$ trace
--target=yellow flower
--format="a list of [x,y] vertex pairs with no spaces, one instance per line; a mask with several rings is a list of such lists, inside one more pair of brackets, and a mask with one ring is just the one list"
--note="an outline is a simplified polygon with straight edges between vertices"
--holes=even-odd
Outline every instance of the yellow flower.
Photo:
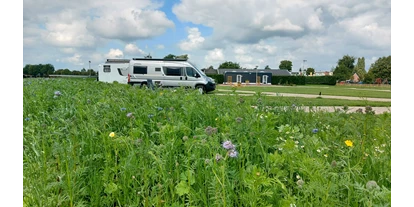
[[113,133],[112,131],[109,135],[110,137],[114,137],[115,135],[114,131]]
[[215,121],[218,121],[218,118],[216,118]]
[[353,146],[353,142],[350,140],[346,140],[345,143],[348,147],[352,147]]

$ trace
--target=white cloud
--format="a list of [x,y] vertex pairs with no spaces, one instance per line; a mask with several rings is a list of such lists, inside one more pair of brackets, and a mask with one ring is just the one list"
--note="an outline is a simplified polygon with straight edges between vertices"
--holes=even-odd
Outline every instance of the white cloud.
[[60,48],[60,52],[61,51],[64,53],[68,54],[72,54],[76,52],[77,51],[73,48]]
[[301,31],[305,30],[301,27],[297,25],[292,24],[290,20],[288,19],[284,19],[284,20],[277,22],[271,25],[264,25],[263,30],[264,31],[291,31],[298,32],[296,31]]
[[225,60],[224,53],[223,55],[223,50],[218,48],[215,48],[215,49],[208,51],[208,53],[205,57],[205,61],[206,61],[208,65],[212,65],[213,63],[217,63]]
[[104,56],[107,58],[123,58],[124,56],[123,52],[121,50],[117,49],[110,49],[110,51]]
[[197,29],[199,28],[193,27],[195,28],[191,28],[187,29],[188,34],[187,39],[187,40],[181,42],[179,45],[180,48],[185,51],[189,51],[192,50],[197,49],[201,46],[205,39],[205,38],[201,36],[201,32]]
[[82,56],[79,54],[75,54],[71,57],[68,57],[60,59],[57,59],[58,62],[64,62],[79,66],[83,65],[85,64],[83,60],[82,61]]
[[358,44],[369,45],[373,45],[381,47],[389,47],[391,44],[391,29],[390,25],[388,26],[381,26],[377,21],[382,14],[364,14],[351,19],[346,19],[340,22],[339,21],[339,25],[352,37],[358,40]]
[[156,47],[158,48],[156,49],[164,49],[166,47],[162,44],[158,44]]
[[145,51],[142,50],[138,48],[135,44],[130,43],[126,45],[124,50],[125,52],[125,54],[135,55],[139,54],[140,55],[146,55]]
[[166,17],[165,13],[161,11],[155,10],[147,10],[135,9],[127,7],[125,9],[118,11],[109,11],[102,16],[94,19],[88,22],[88,28],[95,34],[105,38],[112,39],[118,39],[126,42],[141,39],[145,39],[157,36],[165,33],[168,28],[174,27],[174,23]]

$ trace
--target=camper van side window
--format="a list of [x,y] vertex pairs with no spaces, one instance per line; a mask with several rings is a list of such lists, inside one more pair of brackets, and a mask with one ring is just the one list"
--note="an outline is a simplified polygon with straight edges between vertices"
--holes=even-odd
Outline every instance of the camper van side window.
[[182,69],[184,68],[178,67],[163,67],[164,73],[165,75],[170,76],[181,76],[183,75],[183,71]]
[[110,65],[104,65],[103,72],[107,73],[111,72]]
[[156,73],[157,72],[161,72],[161,68],[155,68]]
[[197,72],[192,68],[190,67],[186,67],[186,72],[187,76],[192,77],[196,77]]
[[147,74],[147,66],[134,66],[133,71],[134,74]]

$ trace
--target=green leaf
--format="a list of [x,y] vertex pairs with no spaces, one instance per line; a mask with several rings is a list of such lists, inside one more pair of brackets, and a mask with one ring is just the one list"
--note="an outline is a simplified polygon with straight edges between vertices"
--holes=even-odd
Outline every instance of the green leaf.
[[176,189],[176,193],[180,196],[187,194],[189,194],[190,188],[187,184],[186,182],[182,181],[174,188]]
[[111,194],[117,191],[118,190],[118,186],[114,183],[111,182],[111,183],[105,186],[105,193],[110,194]]

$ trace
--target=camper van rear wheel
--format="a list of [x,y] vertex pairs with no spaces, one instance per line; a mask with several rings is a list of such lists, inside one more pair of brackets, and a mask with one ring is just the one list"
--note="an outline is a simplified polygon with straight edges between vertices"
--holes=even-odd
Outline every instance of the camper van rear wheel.
[[200,93],[200,94],[204,94],[205,92],[205,86],[201,85],[197,85],[196,88]]

